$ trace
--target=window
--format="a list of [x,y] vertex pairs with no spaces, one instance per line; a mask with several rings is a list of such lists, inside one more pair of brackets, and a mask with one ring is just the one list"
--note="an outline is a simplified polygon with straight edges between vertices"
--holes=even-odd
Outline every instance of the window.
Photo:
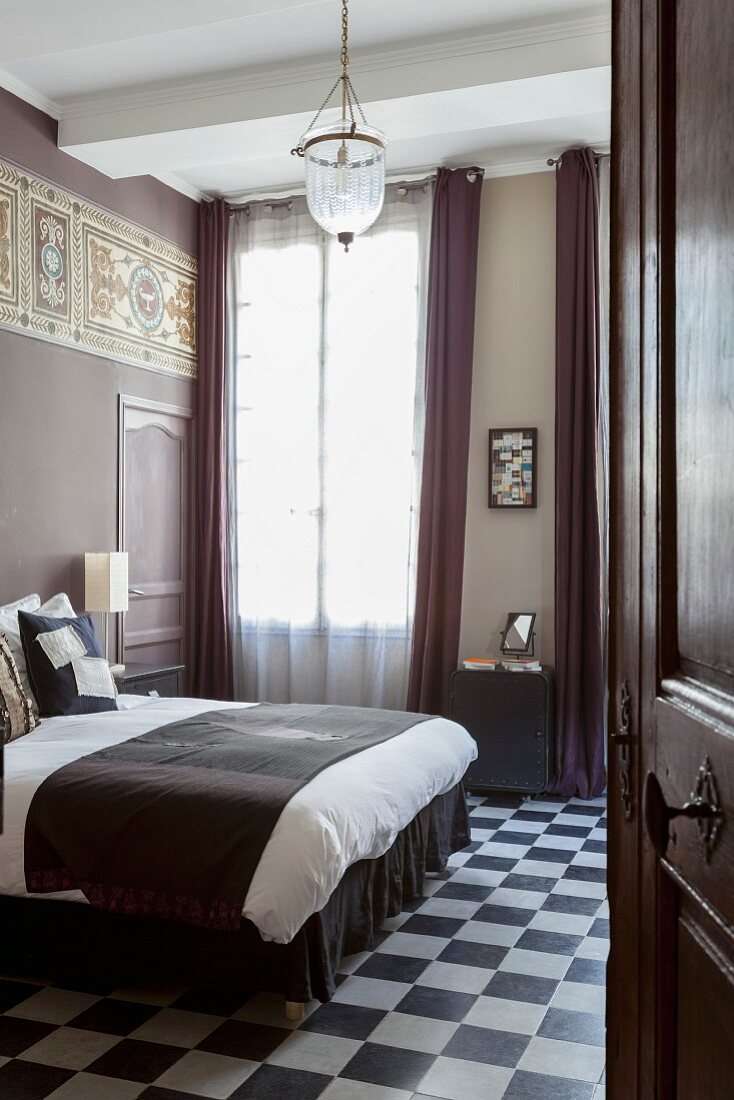
[[236,320],[234,363],[237,608],[242,628],[320,632],[384,631],[405,636],[412,626],[414,563],[423,424],[423,272],[430,202],[400,202],[396,193],[373,230],[357,239],[348,254],[314,224],[301,201],[297,209],[260,208],[243,221],[241,247],[234,249]]

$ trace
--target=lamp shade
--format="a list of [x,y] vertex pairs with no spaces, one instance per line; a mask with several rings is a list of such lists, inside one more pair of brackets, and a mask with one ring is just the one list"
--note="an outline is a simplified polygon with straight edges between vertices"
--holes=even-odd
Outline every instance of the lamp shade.
[[341,119],[334,124],[309,131],[303,138],[307,203],[312,216],[325,231],[337,236],[341,243],[347,244],[374,223],[383,206],[385,185],[385,153],[387,140],[381,131],[364,125],[356,131],[348,119]]
[[115,612],[128,611],[128,552],[87,552],[85,556],[85,611]]

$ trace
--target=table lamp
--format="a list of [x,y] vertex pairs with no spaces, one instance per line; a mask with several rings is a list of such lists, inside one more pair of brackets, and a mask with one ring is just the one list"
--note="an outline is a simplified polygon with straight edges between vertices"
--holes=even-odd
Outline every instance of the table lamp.
[[[104,613],[105,635],[104,654],[109,661],[109,613],[125,612],[128,608],[128,552],[86,552],[85,557],[85,610]],[[124,665],[115,665],[114,672],[124,671]]]

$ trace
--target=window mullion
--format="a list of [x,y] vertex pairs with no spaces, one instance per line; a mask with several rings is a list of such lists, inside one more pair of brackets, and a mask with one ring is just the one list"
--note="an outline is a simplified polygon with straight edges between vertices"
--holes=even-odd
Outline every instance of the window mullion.
[[317,521],[318,527],[317,592],[317,627],[322,630],[326,629],[325,586],[325,541],[326,537],[325,518],[326,412],[326,373],[328,261],[328,239],[323,232],[320,239],[321,254],[320,338],[319,355],[318,431],[318,473],[319,495]]

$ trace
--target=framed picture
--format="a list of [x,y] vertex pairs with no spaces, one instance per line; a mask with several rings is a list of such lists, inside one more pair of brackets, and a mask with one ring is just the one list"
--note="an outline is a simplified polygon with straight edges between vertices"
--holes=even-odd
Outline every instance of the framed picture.
[[537,450],[538,428],[489,429],[489,508],[536,508],[538,492]]

